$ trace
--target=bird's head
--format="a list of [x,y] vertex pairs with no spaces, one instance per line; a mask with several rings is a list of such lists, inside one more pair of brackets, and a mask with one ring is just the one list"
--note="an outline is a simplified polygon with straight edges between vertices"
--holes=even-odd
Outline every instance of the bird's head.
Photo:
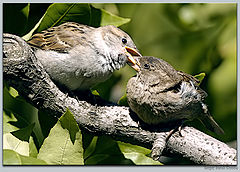
[[133,68],[138,71],[139,69],[139,65],[138,58],[142,56],[139,52],[131,37],[126,33],[120,29],[114,26],[111,25],[107,25],[109,26],[100,27],[101,31],[101,36],[105,43],[105,49],[111,54],[109,54],[113,61],[113,63],[118,63],[121,65],[120,67],[124,66],[126,63],[130,65]]

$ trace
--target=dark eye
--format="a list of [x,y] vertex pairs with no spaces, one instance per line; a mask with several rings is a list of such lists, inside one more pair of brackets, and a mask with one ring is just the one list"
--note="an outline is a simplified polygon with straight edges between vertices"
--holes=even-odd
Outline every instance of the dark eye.
[[122,43],[125,44],[127,43],[127,39],[123,38],[122,39]]
[[147,69],[151,68],[150,67],[149,64],[145,63],[147,64],[144,64],[144,68]]

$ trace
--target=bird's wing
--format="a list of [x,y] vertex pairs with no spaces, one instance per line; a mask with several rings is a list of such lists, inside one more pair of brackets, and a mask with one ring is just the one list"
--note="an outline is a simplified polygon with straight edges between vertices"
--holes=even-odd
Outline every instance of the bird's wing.
[[83,25],[76,23],[72,22],[68,22],[61,25],[54,27],[48,29],[39,33],[34,34],[30,40],[29,39],[28,44],[34,47],[35,47],[46,50],[52,50],[60,52],[66,52],[72,48],[73,46],[86,43],[86,38],[89,34],[94,28],[89,26]]
[[200,83],[200,81],[196,78],[189,74],[185,73],[181,71],[178,71],[178,74],[182,76],[184,81],[188,81],[186,82],[192,81],[195,86],[198,86]]
[[207,93],[199,87],[200,81],[196,78],[189,74],[185,73],[181,71],[177,71],[179,72],[177,73],[183,77],[183,81],[190,82],[188,81],[192,81],[192,82],[196,89],[198,89],[198,92],[201,94],[202,98],[203,99],[207,97]]
[[181,71],[177,71],[179,75],[181,75],[183,79],[182,80],[186,82],[190,82],[191,81],[194,86],[194,87],[199,88],[201,87],[199,87],[200,81],[198,79],[189,74],[185,73]]

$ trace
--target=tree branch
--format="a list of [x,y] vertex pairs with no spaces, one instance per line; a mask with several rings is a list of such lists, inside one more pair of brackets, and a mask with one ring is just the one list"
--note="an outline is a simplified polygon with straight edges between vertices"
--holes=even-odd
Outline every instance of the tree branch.
[[[130,109],[127,107],[121,107],[99,99],[98,101],[99,105],[93,105],[85,101],[81,101],[71,97],[63,93],[59,89],[51,80],[49,76],[45,71],[40,63],[36,58],[32,50],[25,41],[18,37],[10,34],[3,34],[3,71],[4,81],[18,90],[19,94],[25,98],[32,105],[53,115],[59,117],[69,108],[74,115],[76,120],[80,127],[96,134],[100,134],[109,135],[118,140],[146,147],[151,149],[155,141],[157,136],[161,135],[165,136],[170,132],[162,132],[152,131],[145,129],[133,120]],[[166,145],[165,152],[168,153],[179,154],[199,164],[214,165],[236,165],[236,150],[223,143],[191,127],[186,127],[182,129],[183,138],[177,132],[171,136]]]

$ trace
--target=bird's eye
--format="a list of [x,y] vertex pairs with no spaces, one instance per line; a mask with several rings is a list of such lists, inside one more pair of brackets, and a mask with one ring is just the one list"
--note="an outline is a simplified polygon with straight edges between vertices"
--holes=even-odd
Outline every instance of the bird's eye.
[[151,68],[150,67],[149,64],[145,63],[147,64],[144,64],[144,68],[147,69]]
[[127,43],[127,39],[123,38],[122,39],[122,43],[125,44]]

